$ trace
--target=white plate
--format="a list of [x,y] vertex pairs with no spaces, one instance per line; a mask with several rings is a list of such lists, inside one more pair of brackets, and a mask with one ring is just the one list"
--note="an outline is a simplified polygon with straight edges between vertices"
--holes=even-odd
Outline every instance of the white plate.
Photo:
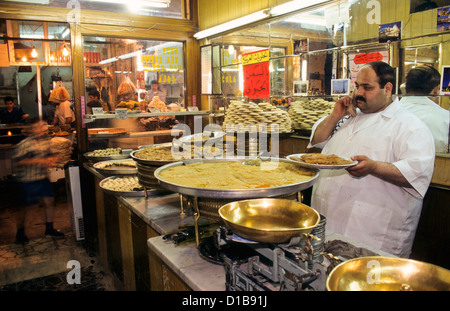
[[[303,167],[321,169],[344,169],[355,165],[358,164],[358,161],[354,161],[350,164],[334,165],[316,164],[301,162],[294,159],[292,159],[297,157],[300,158],[304,153],[301,154],[293,154],[286,157],[288,160],[294,163],[298,164]],[[344,157],[340,157],[342,158],[351,161],[351,159]]]

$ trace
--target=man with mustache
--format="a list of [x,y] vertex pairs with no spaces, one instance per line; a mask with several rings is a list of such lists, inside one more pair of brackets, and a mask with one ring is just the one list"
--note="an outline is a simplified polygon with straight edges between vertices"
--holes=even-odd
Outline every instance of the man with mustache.
[[[395,83],[395,70],[385,62],[372,62],[362,67],[355,82],[356,88],[352,97],[346,97],[338,100],[331,114],[321,119],[314,125],[309,146],[323,148],[322,154],[335,154],[358,161],[356,165],[346,169],[332,170],[322,170],[313,190],[311,206],[327,218],[327,229],[392,254],[402,257],[409,257],[421,211],[423,198],[429,186],[433,172],[435,153],[433,138],[427,126],[413,114],[402,107],[397,98],[393,100],[392,95]],[[350,105],[356,106],[356,115],[350,118],[347,111]]]

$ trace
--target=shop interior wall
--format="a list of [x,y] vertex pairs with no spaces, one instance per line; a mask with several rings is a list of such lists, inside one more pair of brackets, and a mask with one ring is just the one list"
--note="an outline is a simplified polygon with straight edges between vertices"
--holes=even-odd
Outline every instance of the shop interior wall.
[[198,19],[199,29],[202,30],[249,14],[261,10],[273,7],[291,1],[289,0],[247,0],[243,1],[239,0],[229,0],[225,1],[221,0],[198,0]]

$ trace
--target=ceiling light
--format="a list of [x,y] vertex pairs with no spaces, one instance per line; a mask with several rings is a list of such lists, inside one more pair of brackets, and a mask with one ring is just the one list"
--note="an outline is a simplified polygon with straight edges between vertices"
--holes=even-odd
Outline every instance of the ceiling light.
[[70,34],[70,28],[66,28],[62,34],[61,33],[62,38],[64,38]]
[[274,17],[293,12],[323,3],[328,2],[335,2],[335,0],[294,0],[274,7],[270,9],[261,10],[225,23],[206,29],[194,34],[194,37],[198,40],[239,28],[240,27],[259,21],[263,20],[269,17]]
[[294,16],[285,20],[285,22],[296,23],[307,24],[321,26],[326,26],[326,21],[324,17],[325,16],[311,15],[297,15],[299,16]]
[[62,52],[63,56],[67,57],[69,54],[69,52],[66,46],[65,44]]
[[256,12],[234,20],[206,29],[194,34],[194,37],[198,40],[215,35],[216,34],[241,27],[252,23],[258,21],[262,20],[269,17],[266,10],[262,10]]
[[20,2],[36,4],[49,4],[50,1],[48,0],[6,0],[4,1],[13,2]]
[[275,16],[279,16],[285,14],[297,11],[311,6],[320,4],[325,2],[329,2],[329,0],[295,0],[276,6],[270,10],[271,15],[275,17]]
[[170,6],[170,4],[171,0],[130,0],[126,1],[120,0],[91,0],[91,2],[98,2],[112,4],[126,4],[130,7],[134,9],[137,7],[153,7],[166,8]]
[[38,54],[34,46],[33,47],[31,54],[32,58],[37,58],[38,56]]

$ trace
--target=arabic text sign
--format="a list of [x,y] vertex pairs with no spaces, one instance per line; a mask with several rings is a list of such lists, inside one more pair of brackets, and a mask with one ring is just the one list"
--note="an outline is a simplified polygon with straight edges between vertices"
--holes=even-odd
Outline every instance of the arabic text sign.
[[244,78],[244,96],[247,96],[251,99],[266,98],[270,97],[269,57],[269,49],[246,54],[243,55],[241,61],[242,61]]

